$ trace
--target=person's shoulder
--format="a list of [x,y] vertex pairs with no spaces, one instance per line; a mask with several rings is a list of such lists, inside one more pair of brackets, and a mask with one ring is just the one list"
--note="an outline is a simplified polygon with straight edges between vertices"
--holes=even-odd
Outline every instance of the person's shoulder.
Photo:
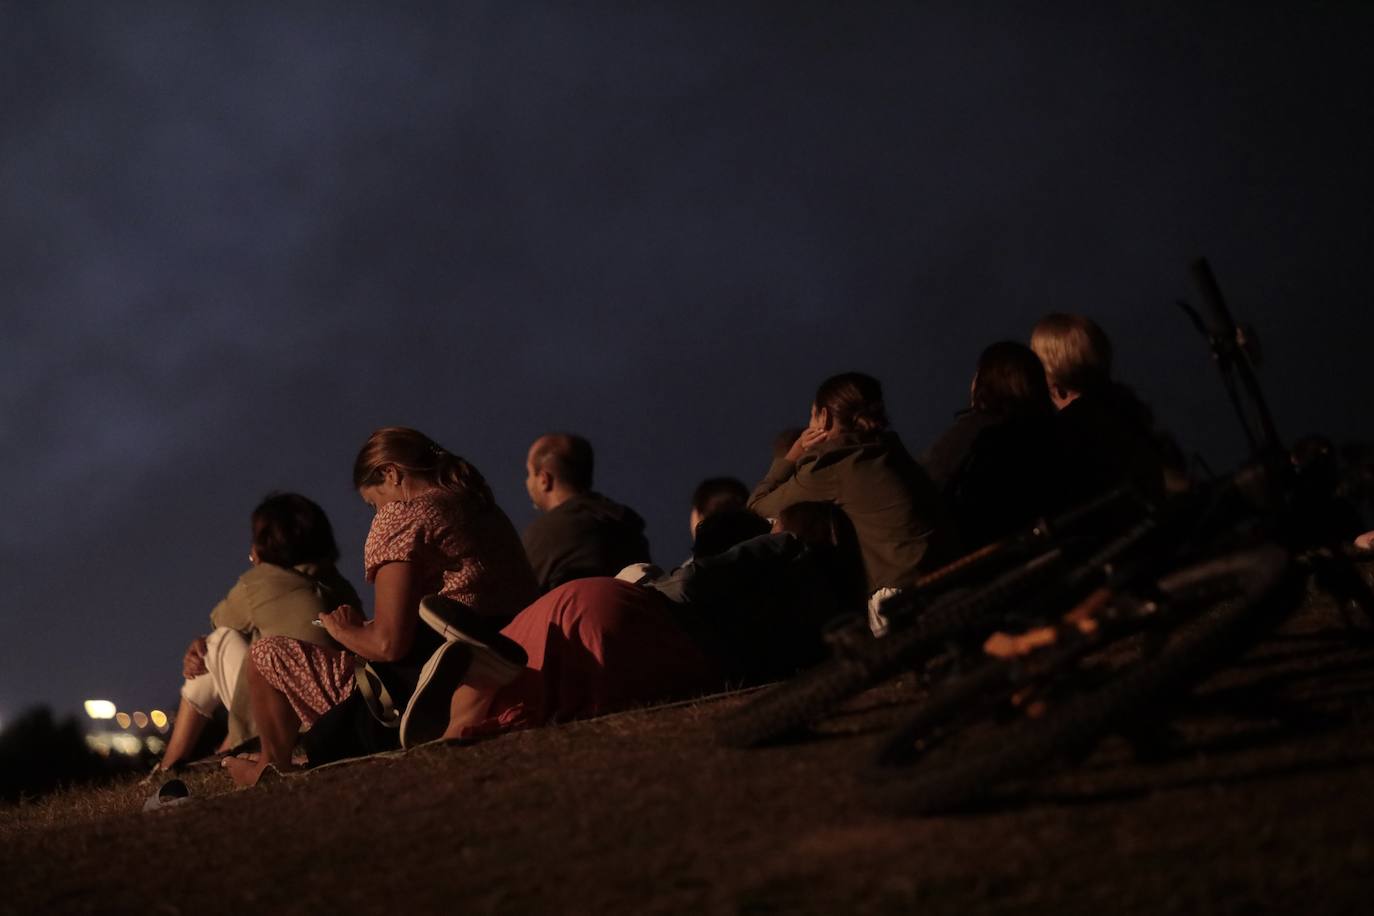
[[419,494],[408,499],[394,501],[382,507],[375,516],[374,527],[431,526],[464,518],[471,512],[468,500],[458,494],[442,489],[436,489]]
[[570,513],[558,511],[564,507],[561,505],[551,510],[538,512],[534,518],[525,528],[522,534],[522,541],[527,549],[540,547],[549,540],[559,539],[564,533],[577,527],[576,517]]
[[285,583],[293,582],[300,577],[295,571],[267,562],[261,562],[246,571],[239,577],[238,584],[244,588],[250,590],[276,586]]
[[279,566],[271,563],[261,562],[241,576],[237,587],[252,603],[259,603],[294,590],[313,588],[313,579],[296,569]]
[[349,603],[360,607],[360,600],[356,589],[350,581],[340,573],[333,563],[311,565],[308,569],[298,567],[299,571],[309,576],[317,589],[344,603]]

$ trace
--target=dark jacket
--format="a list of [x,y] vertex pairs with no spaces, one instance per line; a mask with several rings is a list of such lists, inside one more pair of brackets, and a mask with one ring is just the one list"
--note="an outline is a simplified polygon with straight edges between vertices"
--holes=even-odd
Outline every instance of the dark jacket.
[[949,558],[950,552],[939,495],[923,468],[911,457],[895,433],[888,431],[867,438],[846,437],[828,442],[804,454],[796,464],[783,457],[775,460],[749,500],[749,507],[763,516],[775,517],[788,506],[807,501],[833,502],[846,513],[858,538],[870,590],[886,587],[908,587],[918,578],[918,568],[927,568]]
[[966,549],[974,549],[1013,534],[1042,517],[1053,517],[1065,509],[1068,496],[1064,465],[1065,457],[1054,413],[1014,415],[966,409],[920,460],[941,492]]
[[1111,383],[1081,395],[1057,413],[1057,423],[1066,454],[1066,466],[1073,502],[1083,502],[1122,484],[1133,485],[1140,494],[1150,500],[1161,500],[1166,492],[1165,472],[1168,461],[1167,436],[1156,429],[1151,411],[1125,386]]
[[572,497],[553,509],[540,515],[526,530],[522,540],[541,591],[545,592],[574,579],[598,576],[614,576],[624,567],[633,563],[650,562],[649,546],[644,534],[644,521],[635,511],[593,491]]
[[861,609],[862,597],[852,586],[859,585],[837,552],[809,548],[791,534],[764,534],[744,541],[722,553],[700,559],[643,584],[668,598],[671,613],[733,684],[758,684],[787,677],[826,658],[827,652],[822,633],[825,624],[834,617]]

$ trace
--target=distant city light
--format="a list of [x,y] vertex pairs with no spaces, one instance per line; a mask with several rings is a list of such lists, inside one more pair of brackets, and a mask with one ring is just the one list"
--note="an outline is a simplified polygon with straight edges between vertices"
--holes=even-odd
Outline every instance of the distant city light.
[[166,749],[166,742],[162,739],[156,736],[149,736],[144,741],[146,748],[151,752],[155,754],[160,754]]
[[85,701],[84,705],[84,709],[87,715],[93,719],[109,719],[115,717],[116,709],[115,704],[107,700],[94,699]]
[[115,751],[128,756],[138,755],[143,750],[143,742],[136,736],[128,734],[114,734],[109,737],[111,745]]
[[149,717],[152,723],[159,729],[164,729],[168,722],[167,714],[161,710],[155,709],[150,712]]
[[118,712],[115,718],[120,727],[125,729],[129,728],[132,722],[131,716],[125,712]]
[[90,749],[103,757],[110,754],[112,745],[109,734],[99,734],[95,735],[87,735],[85,740]]
[[135,711],[132,716],[133,721],[136,726],[141,729],[147,727],[149,719],[147,715],[141,711]]

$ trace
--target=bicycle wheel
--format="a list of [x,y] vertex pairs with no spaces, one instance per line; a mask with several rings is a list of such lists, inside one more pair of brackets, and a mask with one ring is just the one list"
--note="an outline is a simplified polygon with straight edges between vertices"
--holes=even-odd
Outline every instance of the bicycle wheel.
[[722,716],[717,722],[717,741],[727,747],[750,747],[776,740],[813,722],[847,698],[917,664],[951,642],[986,635],[1005,618],[1008,612],[1056,573],[1059,594],[1071,598],[1097,581],[1109,566],[1161,532],[1161,519],[1153,515],[1143,518],[1087,557],[1065,568],[1068,551],[1064,546],[1051,547],[974,592],[942,595],[906,627],[886,637],[860,646],[760,695],[756,700]]
[[1005,609],[1058,567],[1064,552],[1057,548],[1044,553],[975,592],[949,596],[933,604],[905,630],[856,647],[763,693],[750,703],[719,718],[715,732],[719,743],[733,747],[750,747],[774,740],[814,721],[843,700],[915,664],[924,654],[941,648],[946,642],[1001,616]]
[[[1204,613],[1178,628],[1174,639],[1158,653],[1133,665],[1099,688],[1057,704],[1039,718],[1022,718],[1010,725],[985,727],[937,745],[926,754],[912,747],[907,755],[889,745],[881,759],[886,765],[869,770],[875,778],[871,799],[874,805],[895,813],[922,815],[960,810],[1012,778],[1028,774],[1055,759],[1089,751],[1101,736],[1118,727],[1138,724],[1138,714],[1184,692],[1213,670],[1225,657],[1246,647],[1245,628],[1270,620],[1270,612],[1290,610],[1300,598],[1300,582],[1283,578],[1288,556],[1278,548],[1260,548],[1180,571],[1176,584],[1202,589],[1224,582],[1236,586],[1231,599],[1212,600]],[[1010,680],[992,664],[938,700],[919,725],[938,725],[958,714],[958,701],[994,697]],[[917,757],[917,765],[905,772],[889,764]]]

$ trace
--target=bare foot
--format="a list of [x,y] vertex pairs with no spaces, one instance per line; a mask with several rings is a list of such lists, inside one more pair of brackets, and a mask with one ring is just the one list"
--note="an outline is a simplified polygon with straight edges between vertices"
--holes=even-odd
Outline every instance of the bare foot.
[[[294,753],[291,759],[291,768],[302,768],[306,766],[308,762],[307,756],[302,752]],[[260,752],[252,751],[242,753],[236,756],[241,759],[256,762],[260,759]]]

